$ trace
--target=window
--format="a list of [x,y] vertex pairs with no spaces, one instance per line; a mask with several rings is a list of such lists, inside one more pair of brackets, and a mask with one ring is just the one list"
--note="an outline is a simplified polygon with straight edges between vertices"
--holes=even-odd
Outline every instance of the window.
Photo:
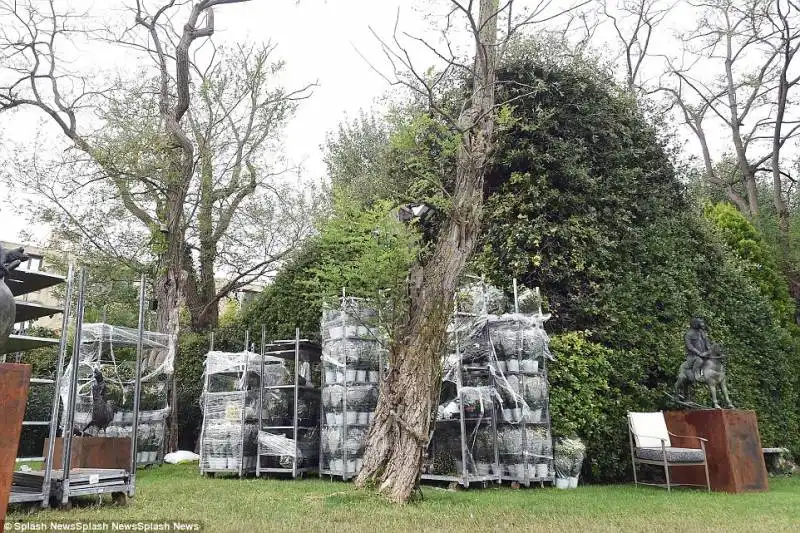
[[29,260],[26,262],[21,264],[19,268],[25,270],[30,271],[37,272],[42,270],[42,265],[43,257],[35,255],[29,254]]

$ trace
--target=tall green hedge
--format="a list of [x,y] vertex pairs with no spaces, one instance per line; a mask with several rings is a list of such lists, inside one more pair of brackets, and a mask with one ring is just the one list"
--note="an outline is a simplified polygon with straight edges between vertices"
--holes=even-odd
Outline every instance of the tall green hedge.
[[[687,199],[675,174],[666,148],[628,96],[614,87],[613,80],[584,64],[543,63],[529,57],[509,66],[504,76],[519,83],[508,85],[511,97],[515,87],[538,87],[534,93],[520,97],[514,110],[517,121],[501,137],[488,184],[492,193],[486,201],[484,247],[478,263],[491,281],[507,287],[515,276],[530,286],[540,286],[554,316],[549,325],[559,359],[553,365],[554,428],[563,434],[576,433],[587,441],[589,451],[586,475],[598,481],[622,480],[630,475],[625,411],[670,408],[665,392],[673,387],[678,367],[684,359],[683,336],[692,315],[705,316],[712,338],[722,343],[729,356],[728,373],[733,400],[737,407],[757,410],[764,445],[788,446],[800,451],[800,389],[794,369],[800,368],[797,344],[786,321],[785,281],[762,267],[770,264],[754,236],[730,236],[747,234],[740,220],[724,209],[710,215],[712,226]],[[564,388],[574,393],[576,382],[591,389],[602,380],[606,385],[596,395],[562,394]],[[591,374],[575,360],[586,356],[594,363]],[[580,343],[568,331],[583,331]]]

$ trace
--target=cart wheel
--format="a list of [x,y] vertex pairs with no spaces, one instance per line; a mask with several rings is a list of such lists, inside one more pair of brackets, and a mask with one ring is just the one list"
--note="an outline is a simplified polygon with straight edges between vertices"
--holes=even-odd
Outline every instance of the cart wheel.
[[520,483],[517,481],[513,481],[511,484],[511,488],[514,489],[520,489]]
[[128,495],[124,492],[116,492],[112,494],[112,500],[116,505],[124,506],[128,504]]

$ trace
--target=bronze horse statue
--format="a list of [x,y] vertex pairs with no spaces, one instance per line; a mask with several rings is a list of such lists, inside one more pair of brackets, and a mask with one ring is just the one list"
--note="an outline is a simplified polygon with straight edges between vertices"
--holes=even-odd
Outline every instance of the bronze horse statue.
[[712,344],[710,350],[701,356],[703,360],[697,377],[692,367],[688,361],[684,361],[679,369],[678,378],[674,387],[676,393],[681,400],[692,401],[690,387],[701,383],[707,385],[714,408],[721,408],[717,398],[717,387],[720,389],[727,408],[735,408],[729,397],[727,386],[725,363],[726,356],[717,344]]

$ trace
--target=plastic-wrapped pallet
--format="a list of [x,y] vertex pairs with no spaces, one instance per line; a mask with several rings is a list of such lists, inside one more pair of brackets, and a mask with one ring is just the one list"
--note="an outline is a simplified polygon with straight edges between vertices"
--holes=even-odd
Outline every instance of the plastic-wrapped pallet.
[[[203,412],[203,421],[200,440],[200,472],[230,472],[242,475],[255,470],[258,445],[258,422],[259,388],[262,381],[261,368],[262,356],[253,352],[230,353],[212,351],[206,355],[204,389],[202,398]],[[283,360],[264,356],[264,379],[276,380],[287,373]]]
[[338,309],[324,308],[321,325],[323,377],[322,402],[323,432],[321,436],[320,472],[349,479],[360,470],[367,430],[374,417],[382,368],[386,359],[386,338],[378,323],[378,316],[374,309],[364,306],[360,300],[353,298],[343,298]]
[[[553,477],[553,460],[548,401],[547,361],[552,360],[548,345],[549,340],[543,326],[549,316],[541,313],[537,304],[530,312],[493,314],[489,311],[504,312],[507,308],[502,291],[489,287],[474,286],[460,292],[457,302],[457,311],[449,329],[450,353],[444,363],[444,380],[436,424],[423,471],[423,478],[438,480],[448,479],[463,484],[493,480],[506,480],[523,483],[551,481]],[[525,302],[528,306],[534,298],[526,293]]]
[[297,468],[316,467],[319,460],[319,451],[318,428],[301,432],[295,445],[295,440],[284,435],[261,431],[258,435],[258,453],[268,458],[272,465],[266,463],[265,467],[270,467],[291,469],[295,458],[296,460]]
[[[135,385],[135,364],[139,330],[102,323],[83,324],[77,364],[78,384],[74,420],[74,429],[81,431],[92,418],[92,401],[91,392],[94,368],[98,368],[103,375],[107,388],[108,399],[114,409],[114,417],[104,432],[93,427],[88,430],[88,434],[100,437],[131,437],[133,418],[133,396]],[[141,386],[139,410],[139,425],[137,437],[137,464],[160,463],[163,459],[166,423],[170,410],[168,399],[168,387],[173,371],[173,361],[167,348],[168,338],[166,334],[144,331],[142,341],[144,352],[141,364]],[[60,392],[63,413],[69,409],[69,385],[72,380],[72,362],[68,361],[65,368]],[[62,429],[66,417],[62,417]]]

